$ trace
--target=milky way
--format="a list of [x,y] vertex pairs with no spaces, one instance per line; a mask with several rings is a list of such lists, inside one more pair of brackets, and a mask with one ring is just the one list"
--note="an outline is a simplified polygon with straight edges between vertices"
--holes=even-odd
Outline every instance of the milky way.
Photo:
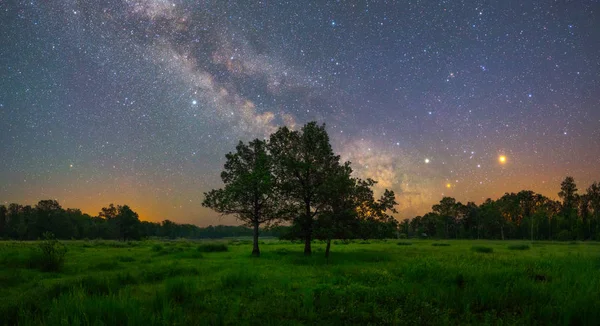
[[327,124],[334,150],[351,163],[357,176],[378,179],[377,190],[395,189],[400,203],[398,219],[422,214],[445,195],[476,202],[527,188],[555,198],[562,178],[572,174],[582,189],[600,178],[600,9],[599,2],[487,1],[328,2],[113,0],[109,1],[33,1],[0,3],[0,202],[32,203],[52,197],[67,207],[78,207],[93,215],[108,203],[129,204],[147,221],[168,219],[202,225],[233,222],[201,207],[202,193],[220,185],[219,175],[225,156],[239,140],[265,137],[282,125],[297,127],[313,119]]

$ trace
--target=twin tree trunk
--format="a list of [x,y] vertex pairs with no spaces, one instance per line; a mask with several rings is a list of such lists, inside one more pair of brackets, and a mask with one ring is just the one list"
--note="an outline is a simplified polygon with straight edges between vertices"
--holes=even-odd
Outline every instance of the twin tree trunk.
[[254,228],[253,233],[253,245],[252,256],[259,257],[260,255],[259,245],[258,241],[259,235],[259,224],[257,221],[253,223]]

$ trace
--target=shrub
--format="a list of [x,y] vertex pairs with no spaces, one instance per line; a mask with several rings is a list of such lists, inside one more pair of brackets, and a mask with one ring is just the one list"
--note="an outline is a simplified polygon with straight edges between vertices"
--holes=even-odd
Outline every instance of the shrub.
[[530,246],[526,244],[520,244],[516,245],[509,245],[508,248],[510,250],[526,250],[530,249]]
[[44,240],[38,244],[38,248],[32,254],[30,263],[34,267],[40,268],[43,271],[58,271],[63,267],[66,253],[67,253],[67,249],[65,245],[57,240],[51,232],[46,232],[43,234]]
[[408,237],[406,233],[400,233],[399,236],[400,239],[407,239]]
[[151,250],[155,252],[159,252],[163,250],[164,249],[162,245],[158,244],[154,244],[151,248]]
[[402,246],[408,246],[413,244],[410,242],[398,242],[397,245]]
[[481,246],[473,246],[471,249],[476,252],[483,253],[491,253],[493,252],[493,248],[489,247]]
[[203,252],[223,252],[228,251],[228,248],[226,244],[222,243],[207,243],[203,244],[200,244],[197,248],[198,251]]
[[446,243],[433,243],[432,246],[450,246],[450,244]]

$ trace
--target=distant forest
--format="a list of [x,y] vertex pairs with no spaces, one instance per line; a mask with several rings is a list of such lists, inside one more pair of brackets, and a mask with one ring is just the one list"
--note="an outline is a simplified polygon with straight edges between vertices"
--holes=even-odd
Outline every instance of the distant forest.
[[224,187],[204,193],[203,205],[223,215],[233,215],[247,226],[211,226],[203,228],[189,224],[180,224],[167,220],[160,223],[140,221],[137,214],[128,205],[103,207],[97,216],[90,216],[77,209],[63,209],[56,200],[42,200],[35,207],[13,204],[0,206],[0,237],[24,240],[39,239],[46,231],[61,239],[139,239],[151,237],[178,238],[214,238],[253,236],[253,255],[260,256],[258,235],[303,240],[305,245],[304,253],[310,256],[312,239],[327,240],[326,256],[328,257],[332,239],[371,239],[416,237],[446,239],[520,239],[541,240],[600,240],[600,183],[596,182],[580,193],[573,177],[566,177],[561,184],[558,201],[530,191],[508,193],[496,200],[489,199],[480,205],[470,202],[463,204],[450,197],[445,197],[433,207],[430,213],[400,222],[392,214],[397,214],[395,192],[386,189],[379,198],[375,198],[373,188],[377,181],[352,176],[351,162],[340,162],[340,156],[333,152],[325,126],[311,121],[298,130],[281,127],[267,139],[256,139],[246,143],[240,141],[234,152],[228,152],[221,176]]
[[[371,239],[376,238],[405,238],[424,237],[442,239],[522,239],[545,240],[600,240],[600,183],[593,183],[583,194],[579,194],[574,179],[568,176],[561,184],[560,201],[556,201],[532,191],[523,191],[516,193],[508,193],[496,200],[489,199],[480,205],[470,202],[463,204],[450,197],[445,197],[436,205],[432,206],[432,212],[399,222],[395,219],[383,221],[365,219],[354,228],[354,232],[346,233],[345,238]],[[140,221],[137,214],[128,205],[118,206],[110,205],[102,209],[96,217],[85,214],[78,209],[63,209],[56,200],[42,200],[35,206],[15,204],[0,205],[0,239],[35,240],[41,238],[44,232],[52,232],[58,239],[106,239],[135,240],[149,237],[203,239],[214,239],[232,237],[253,237],[253,229],[245,226],[214,226],[200,227],[190,224],[179,224],[169,220],[158,222]],[[260,229],[261,236],[294,239],[298,238],[289,225]]]
[[[140,221],[137,213],[126,205],[120,206],[110,205],[102,209],[98,216],[91,216],[82,212],[78,209],[63,209],[56,200],[41,200],[36,206],[14,204],[6,205],[0,205],[0,238],[22,240],[34,240],[43,238],[44,232],[52,232],[57,239],[96,239],[137,240],[152,237],[156,237],[172,239],[180,238],[197,239],[216,239],[230,237],[251,237],[253,233],[252,229],[244,226],[230,226],[222,225],[202,227],[191,224],[179,224],[169,220],[157,222]],[[263,236],[279,237],[283,231],[276,227],[268,230],[260,230]]]

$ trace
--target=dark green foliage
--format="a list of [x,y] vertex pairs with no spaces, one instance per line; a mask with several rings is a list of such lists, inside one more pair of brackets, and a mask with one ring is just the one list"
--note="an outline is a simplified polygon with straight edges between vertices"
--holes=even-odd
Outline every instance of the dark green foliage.
[[40,242],[35,250],[31,254],[30,261],[30,265],[43,271],[52,272],[61,270],[64,264],[67,247],[56,239],[52,233],[48,232],[44,233],[44,240]]
[[529,250],[530,248],[530,246],[526,244],[517,244],[513,245],[509,245],[508,248],[510,250]]
[[397,245],[402,246],[409,246],[413,244],[410,242],[400,241],[402,242],[398,242]]
[[159,252],[163,250],[165,248],[160,244],[154,244],[151,248],[151,250],[155,252]]
[[228,251],[228,248],[226,244],[222,243],[203,243],[198,246],[197,249],[200,252],[223,252]]
[[493,252],[493,248],[484,246],[474,246],[470,249],[473,251],[480,253],[491,253]]
[[443,247],[450,246],[450,244],[448,243],[432,243],[432,246],[436,246]]

